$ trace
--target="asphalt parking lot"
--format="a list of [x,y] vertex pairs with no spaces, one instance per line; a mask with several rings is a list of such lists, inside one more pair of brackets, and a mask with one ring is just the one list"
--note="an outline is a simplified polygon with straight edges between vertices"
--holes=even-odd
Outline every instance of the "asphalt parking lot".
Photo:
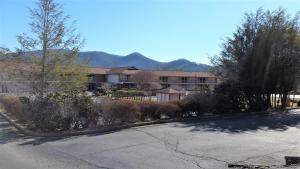
[[300,156],[300,110],[294,110],[289,113],[285,114],[276,113],[267,115],[252,115],[240,116],[223,119],[218,119],[184,123],[180,122],[149,126],[133,128],[111,133],[80,136],[75,137],[46,139],[44,138],[32,138],[20,135],[4,120],[0,118],[0,168],[6,169],[59,168],[65,169],[74,168],[78,168],[82,169],[89,168],[134,169],[180,169],[185,168],[190,169],[194,168],[211,169],[226,169],[229,163],[239,164],[262,165],[270,166],[272,168],[284,168],[284,156]]

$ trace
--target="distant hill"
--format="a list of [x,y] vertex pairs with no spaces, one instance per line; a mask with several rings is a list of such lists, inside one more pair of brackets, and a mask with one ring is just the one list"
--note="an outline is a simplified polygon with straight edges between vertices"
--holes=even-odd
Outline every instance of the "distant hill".
[[82,59],[89,59],[90,61],[90,65],[93,67],[113,67],[130,66],[134,66],[141,69],[156,70],[173,70],[194,71],[207,71],[211,67],[208,65],[204,64],[200,64],[186,60],[187,59],[179,59],[174,61],[168,62],[161,62],[148,58],[141,54],[136,52],[125,56],[115,55],[103,52],[89,51],[87,52],[80,52],[79,57]]
[[[113,67],[117,67],[134,66],[140,69],[153,70],[171,70],[194,71],[207,71],[210,67],[209,65],[192,62],[185,59],[180,59],[169,62],[160,62],[149,58],[139,53],[135,52],[125,56],[116,55],[98,51],[88,51],[84,52],[80,52],[78,57],[82,60],[88,59],[90,62],[90,66],[95,67],[103,67],[108,68]],[[21,54],[26,58],[30,56],[35,55],[39,56],[41,55],[41,51],[30,51],[32,52],[28,52]]]

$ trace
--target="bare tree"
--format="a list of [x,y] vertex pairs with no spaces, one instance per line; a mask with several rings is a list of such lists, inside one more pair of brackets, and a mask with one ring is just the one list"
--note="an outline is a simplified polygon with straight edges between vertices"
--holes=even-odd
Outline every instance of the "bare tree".
[[143,90],[150,90],[157,89],[161,88],[160,84],[155,82],[155,78],[154,74],[150,71],[142,70],[133,75],[132,79],[137,85],[138,89]]
[[[54,0],[37,0],[35,9],[30,9],[31,19],[31,23],[29,23],[33,36],[29,36],[24,33],[21,35],[17,36],[18,41],[21,45],[21,51],[34,51],[38,50],[38,52],[31,52],[33,56],[33,60],[37,66],[40,70],[39,72],[35,72],[34,80],[38,81],[38,85],[36,87],[37,92],[42,96],[45,94],[48,82],[49,81],[55,81],[62,74],[61,69],[57,73],[57,65],[64,65],[65,70],[72,65],[79,66],[75,64],[78,61],[77,58],[78,51],[81,46],[83,42],[80,37],[80,34],[76,34],[75,31],[74,22],[68,26],[69,20],[69,16],[64,14],[61,4],[54,2]],[[76,73],[67,75],[70,77]],[[80,66],[77,68],[81,68]]]

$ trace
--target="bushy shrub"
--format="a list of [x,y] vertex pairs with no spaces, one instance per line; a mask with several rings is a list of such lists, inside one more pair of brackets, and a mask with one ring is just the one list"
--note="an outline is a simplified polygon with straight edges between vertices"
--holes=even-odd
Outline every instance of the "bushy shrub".
[[182,101],[178,101],[180,100],[176,101],[170,101],[169,103],[173,104],[180,109],[177,110],[179,111],[175,111],[175,114],[177,118],[180,118],[185,116],[185,112],[183,110],[184,106],[183,108],[184,104],[183,106]]
[[94,103],[92,106],[92,110],[88,115],[88,119],[89,125],[93,127],[93,126],[97,126],[101,117],[102,117],[103,111],[102,111],[103,109],[103,105],[105,104]]
[[72,98],[72,100],[73,104],[77,110],[79,114],[80,117],[88,118],[88,116],[91,112],[92,110],[93,102],[90,96],[84,95],[79,95]]
[[214,109],[215,113],[233,113],[245,111],[247,106],[247,100],[245,95],[241,87],[241,85],[237,82],[232,81],[228,81],[220,84],[215,88],[214,95],[214,103],[215,101]]
[[101,98],[100,100],[98,99],[93,102],[92,106],[92,110],[88,115],[88,119],[89,125],[93,127],[94,126],[102,126],[107,124],[108,119],[110,115],[106,113],[104,113],[104,109],[107,109],[110,104],[111,104],[112,100],[107,98]]
[[146,117],[147,118],[150,118],[154,120],[158,119],[160,118],[160,114],[157,111],[160,106],[158,103],[154,102],[143,102],[141,103],[140,104],[141,120],[144,121]]
[[134,122],[139,120],[140,118],[140,113],[138,104],[136,102],[125,100],[115,100],[110,103],[103,105],[102,110],[102,117],[104,124],[109,124],[107,125],[113,124],[119,122]]
[[23,106],[19,98],[20,97],[10,96],[1,96],[0,99],[0,105],[1,103],[3,107],[6,112],[9,113],[14,116],[19,120],[24,121],[28,119],[29,118],[27,114],[23,110]]
[[214,98],[212,94],[208,92],[204,93],[198,93],[192,94],[188,96],[183,100],[181,102],[181,107],[183,112],[189,114],[187,115],[192,115],[193,113],[196,115],[197,115],[209,112],[213,107],[213,100]]
[[147,94],[147,93],[143,91],[130,90],[126,91],[128,90],[117,90],[114,94],[114,96],[119,97],[126,97],[141,96],[146,96]]
[[181,109],[179,105],[174,102],[166,102],[168,103],[163,103],[159,105],[159,107],[156,112],[157,115],[164,115],[169,117],[170,118],[174,118],[178,117],[180,112],[181,112]]
[[32,113],[32,122],[33,127],[37,129],[50,131],[61,130],[65,130],[77,128],[82,128],[86,126],[88,118],[88,114],[90,114],[92,110],[92,100],[88,96],[75,94],[73,95],[62,93],[56,93],[54,94],[50,94],[45,97],[23,98],[22,97],[22,101],[24,105],[25,111]]

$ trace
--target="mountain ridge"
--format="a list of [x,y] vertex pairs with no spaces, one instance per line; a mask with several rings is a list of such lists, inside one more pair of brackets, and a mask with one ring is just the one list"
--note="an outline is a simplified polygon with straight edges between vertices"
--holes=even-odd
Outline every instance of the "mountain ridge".
[[[200,72],[204,72],[208,71],[211,66],[210,65],[193,62],[186,59],[178,59],[168,62],[160,62],[145,56],[143,54],[136,52],[123,56],[121,55],[112,54],[100,51],[83,51],[79,53],[79,60],[89,60],[90,65],[88,66],[95,67],[100,67],[104,68],[119,67],[134,66],[140,69],[151,70],[172,70]],[[41,51],[37,50],[38,51],[32,51],[26,52],[22,54],[26,58],[32,55],[41,56]],[[67,52],[66,50],[62,52]]]
[[90,62],[90,66],[95,67],[104,67],[106,68],[115,67],[134,66],[140,69],[153,70],[171,70],[194,71],[208,71],[208,70],[211,66],[204,64],[188,61],[190,60],[184,59],[178,59],[168,62],[161,62],[147,57],[138,52],[134,52],[125,56],[112,54],[100,51],[84,51],[79,53],[79,58],[82,59],[88,59]]

